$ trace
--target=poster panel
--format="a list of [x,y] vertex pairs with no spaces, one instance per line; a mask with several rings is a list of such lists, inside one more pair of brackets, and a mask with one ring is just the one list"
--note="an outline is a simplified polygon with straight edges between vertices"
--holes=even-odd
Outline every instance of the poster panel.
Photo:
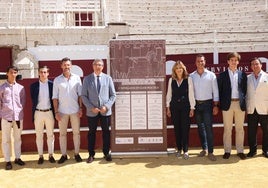
[[162,154],[167,152],[166,124],[165,105],[166,86],[165,82],[166,80],[165,63],[166,59],[165,54],[165,40],[111,40],[109,44],[110,50],[110,61],[111,75],[113,79],[117,93],[117,98],[114,106],[114,110],[112,118],[111,139],[111,147],[112,155],[129,155],[156,154],[154,153]]

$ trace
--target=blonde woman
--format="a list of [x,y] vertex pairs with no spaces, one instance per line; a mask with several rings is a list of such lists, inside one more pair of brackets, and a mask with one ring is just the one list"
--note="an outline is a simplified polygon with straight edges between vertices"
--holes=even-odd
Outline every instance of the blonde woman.
[[182,61],[179,60],[173,65],[171,78],[169,80],[168,85],[168,89],[166,98],[167,116],[170,117],[174,126],[174,129],[176,141],[176,145],[178,150],[177,157],[180,157],[183,150],[183,157],[186,161],[189,157],[188,150],[189,135],[190,125],[190,117],[193,117],[194,113],[194,109],[195,103],[193,85],[191,77],[189,77],[185,66]]

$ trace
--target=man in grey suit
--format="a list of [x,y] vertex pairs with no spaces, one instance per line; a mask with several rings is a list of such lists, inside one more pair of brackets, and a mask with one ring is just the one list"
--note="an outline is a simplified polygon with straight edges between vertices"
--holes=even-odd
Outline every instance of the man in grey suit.
[[112,113],[112,105],[114,104],[116,97],[116,93],[114,85],[112,79],[109,75],[103,73],[102,71],[104,67],[104,62],[100,59],[95,59],[93,63],[93,68],[94,72],[84,78],[82,88],[82,96],[81,94],[83,104],[86,106],[86,114],[88,118],[88,124],[89,128],[88,137],[88,148],[89,156],[87,160],[87,164],[93,162],[95,153],[94,147],[95,149],[96,132],[99,120],[102,129],[103,151],[104,157],[107,162],[112,160],[111,156],[109,152],[110,148],[110,131],[109,127],[110,123],[110,117]]

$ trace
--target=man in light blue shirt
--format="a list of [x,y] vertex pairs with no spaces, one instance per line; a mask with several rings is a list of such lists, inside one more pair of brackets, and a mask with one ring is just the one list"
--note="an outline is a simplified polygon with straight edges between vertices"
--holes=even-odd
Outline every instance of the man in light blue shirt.
[[54,79],[53,90],[53,105],[54,107],[56,120],[58,121],[60,134],[60,148],[62,155],[58,162],[59,164],[64,163],[67,159],[67,128],[70,119],[73,134],[73,138],[75,154],[74,157],[77,162],[81,162],[82,160],[79,154],[80,146],[80,119],[82,116],[82,102],[81,97],[82,83],[80,78],[78,75],[74,74],[70,71],[72,64],[70,58],[63,58],[61,62],[61,66],[63,73]]
[[195,113],[196,122],[198,126],[198,131],[202,146],[202,150],[199,155],[201,157],[205,156],[208,151],[208,158],[212,161],[216,161],[216,158],[213,153],[213,129],[212,125],[213,115],[217,115],[218,111],[219,111],[218,107],[219,95],[216,75],[210,71],[205,68],[206,61],[204,55],[200,54],[196,56],[196,60],[195,62],[197,69],[192,73],[190,75],[193,81],[195,98],[196,102]]

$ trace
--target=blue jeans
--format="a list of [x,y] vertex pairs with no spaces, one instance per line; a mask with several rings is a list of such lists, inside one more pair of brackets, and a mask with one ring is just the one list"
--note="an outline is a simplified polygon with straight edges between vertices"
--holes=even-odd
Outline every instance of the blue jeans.
[[198,130],[199,136],[203,150],[208,150],[209,153],[213,153],[213,130],[212,126],[213,114],[213,101],[211,100],[212,101],[207,101],[200,104],[197,103],[195,107],[195,114],[196,122],[198,126]]

